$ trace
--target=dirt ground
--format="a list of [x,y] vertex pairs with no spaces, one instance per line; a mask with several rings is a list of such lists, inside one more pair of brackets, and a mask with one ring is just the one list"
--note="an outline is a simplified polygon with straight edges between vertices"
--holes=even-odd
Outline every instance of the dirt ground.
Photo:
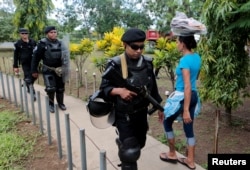
[[[67,161],[65,156],[64,155],[62,159],[59,159],[56,141],[53,141],[51,145],[48,145],[48,141],[46,136],[44,135],[38,135],[37,139],[34,145],[34,150],[30,153],[28,157],[24,158],[17,163],[21,164],[24,168],[26,170],[66,170],[68,166],[67,165]],[[19,134],[25,137],[26,136],[30,134],[37,133],[39,133],[39,129],[37,126],[33,125],[31,121],[27,120],[29,121],[23,121],[17,124],[16,126],[18,133]],[[0,111],[3,110],[18,111],[18,109],[14,104],[9,102],[9,101],[2,99],[0,99],[1,106]]]

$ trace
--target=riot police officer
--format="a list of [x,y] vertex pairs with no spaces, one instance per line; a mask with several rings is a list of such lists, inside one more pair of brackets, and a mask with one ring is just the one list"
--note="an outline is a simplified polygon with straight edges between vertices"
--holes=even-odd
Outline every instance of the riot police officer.
[[27,91],[29,94],[30,90],[30,85],[32,85],[32,90],[34,94],[34,101],[36,100],[34,87],[33,86],[35,80],[36,80],[31,74],[31,66],[32,54],[34,49],[36,45],[36,43],[33,39],[29,38],[29,33],[28,29],[22,28],[20,28],[19,31],[20,39],[15,42],[14,44],[15,50],[14,48],[14,53],[13,62],[14,60],[13,66],[14,72],[17,74],[19,74],[19,65],[21,65],[23,70],[24,76],[24,80],[27,87]]
[[61,110],[66,110],[66,107],[64,103],[65,80],[66,75],[64,74],[67,69],[68,71],[69,63],[69,55],[68,50],[61,40],[57,40],[57,29],[53,26],[47,26],[44,31],[46,38],[41,39],[38,43],[37,47],[34,51],[32,62],[32,76],[36,78],[38,77],[38,72],[37,68],[40,61],[42,60],[42,70],[44,81],[45,86],[45,90],[49,98],[49,109],[51,113],[54,113],[54,100],[55,94],[58,105]]
[[[139,94],[124,87],[117,86],[112,80],[106,79],[103,77],[101,82],[100,89],[104,92],[105,96],[110,98],[114,102],[115,120],[114,126],[116,126],[119,137],[115,140],[118,145],[118,154],[121,162],[121,166],[122,170],[137,170],[137,161],[139,158],[141,149],[145,146],[146,140],[146,136],[148,129],[147,115],[148,111],[149,101],[145,98]],[[146,38],[145,32],[139,29],[135,28],[131,28],[124,33],[122,37],[123,44],[125,49],[124,55],[127,67],[128,74],[127,79],[130,83],[131,81],[135,87],[146,86],[149,94],[159,103],[163,100],[162,99],[159,94],[155,77],[153,70],[152,58],[144,56],[142,54],[144,47],[144,42]],[[105,70],[108,70],[112,65],[122,76],[122,66],[120,56],[115,56],[109,60]]]

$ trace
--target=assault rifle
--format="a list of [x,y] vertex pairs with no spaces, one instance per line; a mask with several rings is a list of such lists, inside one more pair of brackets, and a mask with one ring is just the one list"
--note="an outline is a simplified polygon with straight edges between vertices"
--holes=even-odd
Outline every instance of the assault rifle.
[[139,87],[134,85],[127,80],[123,78],[119,72],[115,70],[116,69],[112,66],[109,66],[106,71],[103,73],[102,77],[110,81],[116,85],[120,87],[124,87],[130,90],[147,99],[152,105],[153,106],[148,112],[149,115],[153,114],[156,110],[164,111],[164,108],[148,93],[147,88],[146,86],[139,86]]

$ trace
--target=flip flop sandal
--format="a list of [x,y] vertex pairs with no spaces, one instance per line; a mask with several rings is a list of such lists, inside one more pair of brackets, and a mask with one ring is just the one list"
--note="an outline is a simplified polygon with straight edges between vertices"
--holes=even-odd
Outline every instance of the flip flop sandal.
[[178,162],[192,170],[195,170],[197,168],[195,167],[190,167],[185,161],[186,158],[178,158]]
[[[168,157],[166,153],[162,153],[160,156],[160,159],[163,161],[176,164],[178,161],[177,159],[172,159]],[[164,154],[164,157],[161,156]]]

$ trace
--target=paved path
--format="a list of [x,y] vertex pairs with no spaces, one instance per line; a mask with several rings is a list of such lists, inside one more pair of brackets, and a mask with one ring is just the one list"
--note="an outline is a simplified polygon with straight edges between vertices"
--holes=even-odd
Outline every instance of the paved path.
[[[71,96],[65,95],[65,103],[68,109],[65,111],[59,111],[60,119],[61,139],[62,138],[63,155],[65,156],[67,153],[66,145],[65,122],[65,115],[69,113],[70,120],[71,136],[74,170],[81,170],[80,143],[80,129],[84,129],[86,137],[85,138],[86,144],[87,166],[88,170],[100,170],[100,163],[99,159],[100,155],[100,150],[106,151],[107,163],[107,170],[112,170],[121,169],[116,166],[120,163],[117,153],[117,147],[115,143],[116,134],[114,127],[110,127],[106,129],[98,129],[93,126],[90,121],[89,115],[86,109],[86,103],[81,100]],[[180,170],[187,170],[188,168],[178,163],[176,164],[172,164],[164,162],[159,159],[159,154],[163,151],[168,151],[168,147],[155,139],[148,135],[146,145],[141,152],[141,156],[138,162],[138,170],[165,170],[169,169]],[[34,86],[36,91],[40,91],[41,96],[41,100],[43,120],[43,126],[46,133],[46,121],[45,102],[45,98],[46,94],[43,86],[35,84]],[[50,114],[52,134],[53,139],[57,140],[56,139],[55,114]],[[17,96],[18,102],[20,104],[19,81],[16,77],[14,80]],[[4,74],[3,77],[5,84],[5,92],[6,98],[9,98],[7,88],[6,81],[6,77]],[[14,97],[12,84],[10,84],[11,94],[11,101],[14,102]],[[3,97],[3,94],[1,81],[2,81],[0,76],[0,97]],[[38,116],[38,109],[37,102],[35,102],[35,112],[37,118]],[[200,165],[196,165],[196,170],[205,170]],[[29,99],[29,110],[31,110],[31,103]],[[12,83],[11,76],[9,76],[10,83]],[[178,153],[178,156],[184,156],[182,155]],[[38,119],[36,122],[39,123]],[[30,115],[32,114],[30,111]]]

